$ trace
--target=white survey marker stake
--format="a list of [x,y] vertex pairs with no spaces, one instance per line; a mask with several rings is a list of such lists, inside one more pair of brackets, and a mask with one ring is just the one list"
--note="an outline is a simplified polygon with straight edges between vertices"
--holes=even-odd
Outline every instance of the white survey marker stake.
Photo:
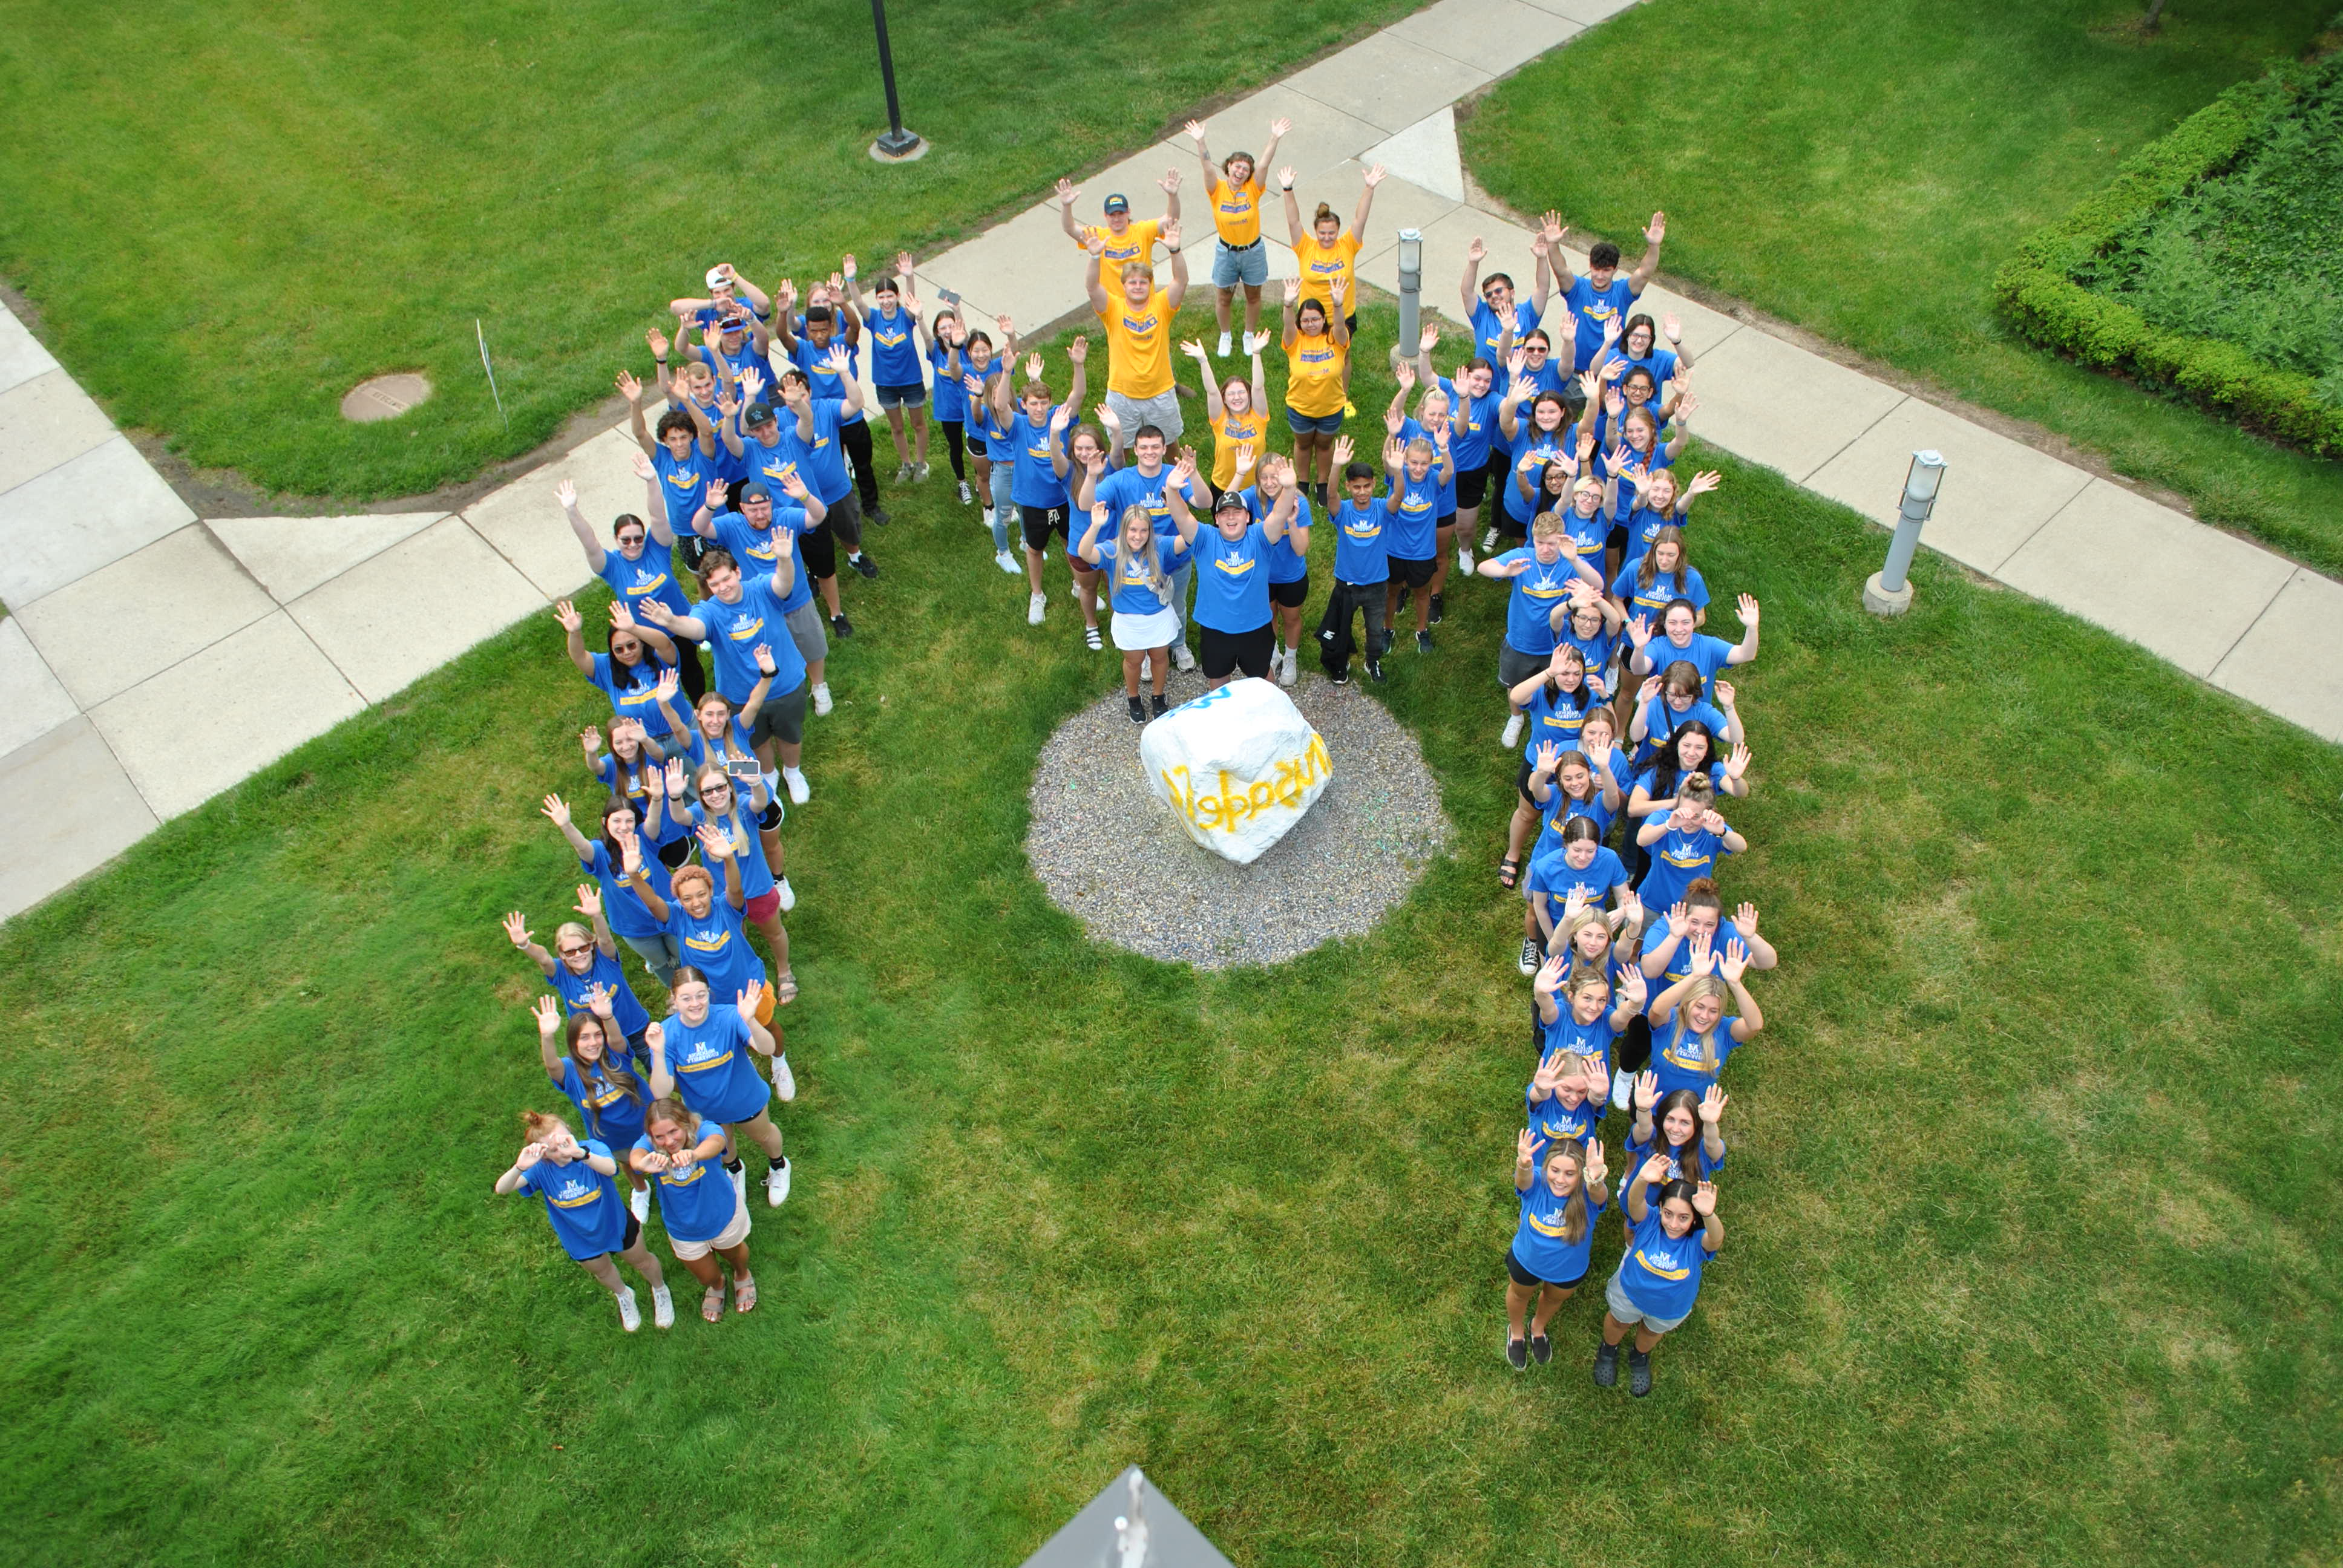
[[1281,840],[1324,792],[1332,776],[1331,759],[1322,740],[1287,696],[1269,680],[1247,677],[1173,709],[1148,725],[1140,738],[1140,756],[1151,785],[1192,839],[1233,863],[1249,864]]

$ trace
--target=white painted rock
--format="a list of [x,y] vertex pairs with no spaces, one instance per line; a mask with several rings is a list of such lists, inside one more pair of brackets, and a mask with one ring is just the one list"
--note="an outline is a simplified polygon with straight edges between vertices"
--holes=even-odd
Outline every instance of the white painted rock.
[[1169,712],[1144,728],[1139,753],[1151,787],[1193,840],[1232,862],[1248,865],[1279,841],[1310,809],[1332,780],[1331,760],[1322,740],[1278,686],[1265,679],[1243,678]]

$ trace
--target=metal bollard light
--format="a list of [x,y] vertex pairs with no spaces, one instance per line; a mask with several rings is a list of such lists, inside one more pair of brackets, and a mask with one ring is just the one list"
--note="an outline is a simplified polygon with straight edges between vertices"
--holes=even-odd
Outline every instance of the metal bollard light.
[[1913,596],[1907,574],[1917,548],[1922,528],[1933,510],[1947,465],[1942,455],[1933,449],[1915,450],[1899,510],[1899,517],[1882,572],[1872,575],[1862,589],[1865,608],[1882,617],[1898,616],[1909,609]]

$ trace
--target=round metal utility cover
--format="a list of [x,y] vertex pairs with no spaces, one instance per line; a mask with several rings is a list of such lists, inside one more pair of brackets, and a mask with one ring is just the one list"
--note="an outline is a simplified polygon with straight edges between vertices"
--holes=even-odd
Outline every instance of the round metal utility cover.
[[399,373],[373,377],[355,387],[343,399],[339,408],[344,417],[354,422],[369,423],[395,418],[431,396],[432,387],[427,378],[419,374]]

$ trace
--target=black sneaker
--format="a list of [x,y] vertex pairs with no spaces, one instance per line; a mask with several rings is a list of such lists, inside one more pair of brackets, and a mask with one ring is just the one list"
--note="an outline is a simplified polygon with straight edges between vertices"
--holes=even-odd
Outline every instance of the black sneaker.
[[1529,1361],[1527,1347],[1523,1340],[1509,1336],[1505,1348],[1505,1358],[1514,1371],[1523,1372],[1526,1368]]
[[842,612],[830,616],[830,620],[831,634],[842,639],[853,636],[853,628],[848,618]]
[[1525,937],[1522,942],[1518,963],[1520,972],[1524,976],[1534,976],[1544,960],[1545,955],[1543,942],[1538,938]]
[[1443,618],[1444,595],[1435,592],[1430,598],[1429,623],[1433,625],[1441,624]]
[[1350,684],[1350,678],[1346,671],[1341,673],[1330,675],[1328,678],[1331,685],[1337,687],[1344,687]]
[[1143,725],[1149,720],[1146,706],[1141,698],[1135,696],[1127,698],[1127,706],[1129,716],[1133,722]]
[[1529,1342],[1531,1356],[1538,1365],[1545,1365],[1551,1362],[1553,1351],[1549,1336],[1542,1332],[1534,1334]]
[[872,524],[883,526],[892,521],[890,516],[884,508],[873,507],[866,509],[863,514],[864,518]]
[[1416,650],[1420,653],[1430,653],[1433,648],[1433,640],[1427,630],[1419,630],[1415,635]]
[[1411,586],[1403,585],[1399,591],[1394,614],[1403,614],[1410,605],[1413,589]]
[[1651,1392],[1653,1385],[1648,1352],[1631,1350],[1628,1356],[1630,1393],[1634,1397],[1644,1397]]
[[1379,659],[1369,659],[1366,664],[1367,674],[1374,680],[1381,683],[1385,678]]
[[874,561],[865,553],[859,553],[850,558],[849,565],[866,579],[876,579],[880,574]]
[[1152,694],[1151,704],[1153,716],[1161,717],[1168,712],[1169,707],[1166,696],[1161,693]]
[[1607,1343],[1600,1343],[1594,1359],[1592,1374],[1593,1380],[1597,1386],[1607,1388],[1614,1386],[1617,1381],[1618,1346]]

